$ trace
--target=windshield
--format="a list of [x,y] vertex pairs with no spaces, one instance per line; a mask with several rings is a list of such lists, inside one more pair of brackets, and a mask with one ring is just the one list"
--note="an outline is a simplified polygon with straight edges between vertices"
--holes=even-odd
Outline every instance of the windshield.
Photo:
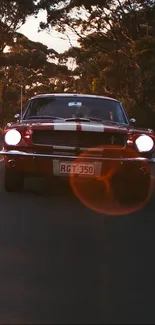
[[81,96],[75,97],[68,96],[64,97],[55,96],[51,97],[45,97],[33,99],[30,101],[24,117],[24,119],[38,118],[41,117],[42,119],[47,118],[61,118],[65,119],[72,118],[92,118],[100,120],[104,120],[117,123],[128,123],[127,119],[120,103],[111,99],[94,98],[86,97],[79,97]]

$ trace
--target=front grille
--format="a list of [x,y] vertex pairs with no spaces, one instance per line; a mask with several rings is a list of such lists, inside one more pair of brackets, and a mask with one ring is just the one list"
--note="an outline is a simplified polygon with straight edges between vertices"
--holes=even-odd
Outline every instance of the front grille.
[[74,131],[63,131],[43,130],[35,130],[33,131],[32,140],[33,144],[40,145],[58,146],[62,146],[90,148],[103,145],[118,146],[124,147],[126,143],[126,137],[124,134],[118,133],[100,132]]

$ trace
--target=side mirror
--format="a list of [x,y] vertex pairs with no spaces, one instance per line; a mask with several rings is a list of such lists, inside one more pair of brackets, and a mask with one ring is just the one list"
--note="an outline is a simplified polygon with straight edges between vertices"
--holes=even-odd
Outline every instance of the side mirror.
[[14,115],[14,118],[17,120],[19,120],[21,116],[20,117],[20,113],[19,115],[18,113]]
[[137,120],[133,118],[132,117],[129,121],[131,125],[135,125],[136,121]]

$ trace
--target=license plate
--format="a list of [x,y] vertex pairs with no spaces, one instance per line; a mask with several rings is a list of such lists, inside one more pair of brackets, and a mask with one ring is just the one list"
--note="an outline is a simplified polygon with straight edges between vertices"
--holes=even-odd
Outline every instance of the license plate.
[[61,162],[60,165],[60,174],[71,174],[84,175],[88,175],[93,176],[95,173],[95,168],[94,164],[84,163],[76,163]]

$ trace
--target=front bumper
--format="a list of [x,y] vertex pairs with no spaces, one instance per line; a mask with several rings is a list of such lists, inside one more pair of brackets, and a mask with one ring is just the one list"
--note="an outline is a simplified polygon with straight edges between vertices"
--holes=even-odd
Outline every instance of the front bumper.
[[[62,160],[65,161],[75,162],[79,159],[79,155],[73,155],[57,153],[51,154],[42,153],[26,152],[18,150],[11,150],[7,151],[5,150],[1,150],[0,155],[3,156],[7,165],[16,169],[17,170],[33,173],[41,173],[45,174],[51,172],[51,165],[52,167],[51,161],[55,161],[56,163]],[[133,175],[138,176],[136,172],[140,170],[140,176],[142,172],[144,175],[149,174],[155,176],[155,158],[149,159],[142,157],[103,157],[95,155],[90,155],[86,156],[80,156],[86,162],[95,162],[102,165],[103,161],[106,166],[110,162],[116,164],[119,168],[123,168],[127,167],[126,170],[131,170]]]
[[[15,150],[5,151],[6,150],[1,150],[0,153],[0,155],[6,156],[23,157],[29,157],[36,158],[34,157],[42,158],[65,159],[69,159],[74,160],[79,158],[79,156],[77,155],[71,155],[57,154],[53,154],[37,153],[27,152]],[[147,161],[150,163],[155,163],[155,158],[149,159],[142,157],[123,157],[117,158],[107,157],[89,156],[84,156],[84,159],[93,161],[95,160],[102,161],[106,160],[129,161]]]
[[[103,157],[95,155],[82,156],[62,154],[58,153],[53,154],[25,152],[16,150],[4,151],[6,150],[1,150],[0,155],[4,156],[5,164],[8,168],[12,168],[16,171],[24,173],[24,175],[52,177],[57,176],[60,178],[69,178],[70,174],[60,175],[60,162],[66,162],[75,163],[77,160],[81,163],[92,162],[95,166],[95,176],[76,175],[76,180],[81,182],[81,181],[89,178],[91,180],[99,181],[103,179],[107,181],[113,191],[115,197],[120,198],[131,198],[140,197],[140,200],[144,200],[148,195],[151,183],[151,174],[155,175],[155,159],[149,159],[142,157]],[[87,186],[91,188],[91,184]],[[106,182],[99,182],[100,184]]]

